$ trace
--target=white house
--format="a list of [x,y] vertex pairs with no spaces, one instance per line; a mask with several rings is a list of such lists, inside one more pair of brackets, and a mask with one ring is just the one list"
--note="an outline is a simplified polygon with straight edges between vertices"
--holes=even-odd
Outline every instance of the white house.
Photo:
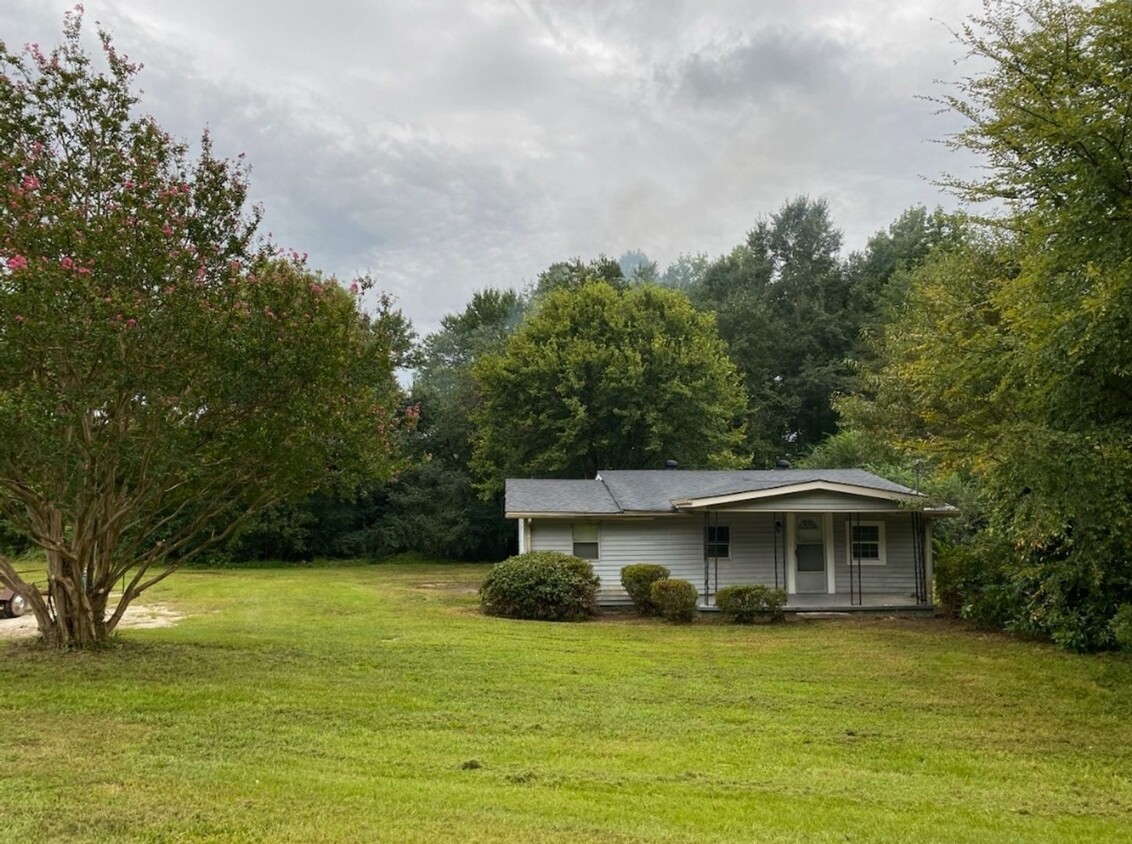
[[735,584],[762,584],[786,589],[789,609],[931,608],[931,539],[933,519],[957,512],[951,506],[931,507],[923,494],[862,470],[780,470],[710,471],[668,470],[603,470],[592,480],[508,479],[506,486],[506,516],[518,520],[519,550],[555,550],[591,560],[602,583],[599,598],[604,605],[627,603],[628,597],[620,585],[620,569],[634,563],[657,563],[669,568],[672,576],[697,584],[702,608],[712,608],[718,588]]

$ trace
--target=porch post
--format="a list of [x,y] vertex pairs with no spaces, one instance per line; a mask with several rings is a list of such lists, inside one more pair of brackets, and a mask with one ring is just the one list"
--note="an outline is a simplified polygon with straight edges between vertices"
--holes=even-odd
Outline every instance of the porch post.
[[933,559],[932,540],[932,535],[933,523],[931,519],[924,519],[925,547],[925,570],[927,594],[929,603],[934,603]]
[[518,548],[520,555],[530,550],[530,539],[528,525],[528,519],[524,518],[518,518]]
[[786,539],[785,560],[786,592],[791,595],[796,593],[795,575],[796,571],[796,514],[791,512],[786,514]]
[[832,513],[823,513],[823,539],[827,578],[827,594],[836,594],[835,549],[834,522]]

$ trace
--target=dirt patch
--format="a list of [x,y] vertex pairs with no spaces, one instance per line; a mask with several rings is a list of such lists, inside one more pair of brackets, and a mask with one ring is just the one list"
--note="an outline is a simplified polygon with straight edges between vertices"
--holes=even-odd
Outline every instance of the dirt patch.
[[[148,629],[174,626],[184,616],[163,604],[154,604],[148,605],[132,604],[126,611],[118,626],[118,629]],[[13,619],[0,619],[0,639],[23,638],[37,635],[37,623],[34,615],[29,611],[19,618]]]

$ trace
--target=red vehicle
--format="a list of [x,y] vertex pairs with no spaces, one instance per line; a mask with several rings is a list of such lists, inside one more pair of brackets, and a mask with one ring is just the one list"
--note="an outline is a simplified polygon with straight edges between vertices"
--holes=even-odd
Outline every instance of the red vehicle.
[[27,600],[22,596],[17,594],[10,589],[6,588],[0,588],[0,616],[7,618],[15,618],[23,615],[27,609]]

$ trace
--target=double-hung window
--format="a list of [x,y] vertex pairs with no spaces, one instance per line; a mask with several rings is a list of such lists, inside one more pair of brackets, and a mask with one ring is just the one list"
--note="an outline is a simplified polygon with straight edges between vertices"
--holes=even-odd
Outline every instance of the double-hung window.
[[850,563],[860,563],[866,565],[886,565],[885,532],[885,523],[878,521],[858,521],[850,519],[847,523],[847,539],[849,558]]
[[705,555],[709,558],[730,559],[730,535],[729,526],[723,525],[715,526],[706,526],[704,535],[705,549]]
[[591,523],[577,523],[572,525],[572,539],[573,555],[586,560],[599,560],[599,525]]

